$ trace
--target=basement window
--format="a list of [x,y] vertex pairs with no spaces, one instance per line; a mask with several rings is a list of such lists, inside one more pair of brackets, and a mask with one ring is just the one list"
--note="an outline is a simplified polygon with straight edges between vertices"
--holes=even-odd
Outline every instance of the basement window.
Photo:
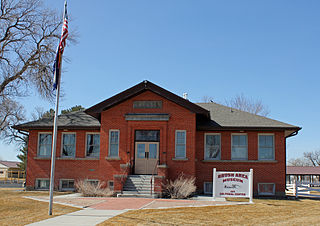
[[114,189],[114,181],[108,181],[108,188],[113,191]]
[[74,180],[72,179],[61,179],[60,182],[60,190],[63,191],[70,191],[74,190]]
[[42,178],[40,179],[36,179],[36,181],[35,188],[39,190],[48,190],[50,185],[50,180],[46,178]]
[[270,195],[274,196],[275,194],[275,184],[273,183],[258,183],[258,195],[266,195],[266,196]]
[[213,183],[211,182],[204,182],[204,194],[212,195],[212,189]]

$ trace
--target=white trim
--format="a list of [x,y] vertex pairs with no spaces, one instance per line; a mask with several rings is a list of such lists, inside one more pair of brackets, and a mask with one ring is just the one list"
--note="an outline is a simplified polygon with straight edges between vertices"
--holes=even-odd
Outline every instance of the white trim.
[[[62,191],[71,191],[75,190],[75,179],[73,179],[61,178],[59,181],[59,190]],[[62,181],[73,181],[74,187],[72,188],[62,188]]]
[[[221,160],[221,133],[204,133],[204,160]],[[219,137],[219,146],[220,150],[219,153],[219,157],[217,158],[206,158],[206,136],[208,135],[214,135],[214,136],[218,135]]]
[[50,187],[48,184],[48,188],[39,188],[38,185],[38,181],[41,180],[48,180],[50,185],[50,178],[36,178],[35,181],[35,189],[38,190],[49,190],[49,186]]
[[[276,187],[275,183],[262,183],[258,183],[258,195],[275,195],[275,187]],[[271,193],[264,192],[260,192],[260,184],[262,185],[265,184],[273,184],[274,185],[273,188],[273,192]]]
[[[177,159],[181,159],[179,158],[186,159],[186,153],[187,149],[186,151],[187,147],[186,143],[187,137],[187,131],[185,130],[175,130],[175,139],[174,137],[175,141],[175,157],[173,158]],[[177,132],[184,132],[185,134],[184,146],[185,148],[184,156],[180,157],[177,157],[176,153],[177,149]]]
[[[231,133],[231,160],[248,160],[248,134],[246,133]],[[242,135],[246,136],[246,145],[247,143],[246,148],[247,148],[246,151],[246,158],[234,158],[232,157],[233,141],[233,136],[236,135]]]
[[[258,133],[258,143],[257,141],[258,145],[258,160],[262,161],[275,160],[275,134],[273,133]],[[260,151],[259,150],[260,146],[259,141],[260,143],[259,139],[260,141],[259,137],[260,135],[265,136],[272,136],[273,138],[273,158],[269,159],[260,159],[260,154],[259,156]]]
[[[120,130],[118,129],[109,129],[108,145],[108,156],[106,157],[118,158],[119,156],[120,142],[119,143],[120,139]],[[112,131],[113,133],[114,131],[118,132],[118,142],[117,140],[118,145],[117,156],[111,156],[110,153],[110,146],[111,136],[110,136]]]
[[[107,184],[108,184],[108,187],[110,190],[114,191],[114,180],[108,180]],[[111,187],[110,184],[112,182],[113,184]],[[111,188],[112,187],[112,188]]]
[[[40,135],[43,134],[50,134],[52,137],[52,132],[38,132],[38,136],[37,149],[37,157],[41,157],[46,158],[46,157],[50,158],[51,156],[52,149],[52,145],[50,145],[51,146],[51,150],[49,155],[48,156],[46,155],[39,155],[40,147]],[[52,144],[52,140],[51,139],[51,144]]]
[[99,139],[100,137],[100,132],[86,132],[85,135],[85,158],[100,158],[101,148],[101,139],[100,138],[99,144],[99,156],[87,156],[87,135],[93,134],[93,135],[97,134],[99,135]]
[[[207,181],[203,183],[203,193],[205,194],[212,195],[212,190],[213,182],[209,182]],[[211,184],[211,189],[207,191],[205,188],[206,188],[206,184]]]
[[[76,146],[77,144],[77,137],[76,132],[62,132],[61,135],[61,146],[60,155],[61,153],[60,157],[63,158],[76,158],[76,154],[77,150]],[[66,134],[74,134],[75,136],[75,151],[74,156],[63,156],[63,138],[64,140],[63,135]]]

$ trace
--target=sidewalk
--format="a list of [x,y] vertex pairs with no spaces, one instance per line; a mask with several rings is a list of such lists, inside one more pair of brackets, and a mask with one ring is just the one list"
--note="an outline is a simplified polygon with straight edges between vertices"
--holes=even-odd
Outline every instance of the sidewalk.
[[[66,195],[54,197],[54,203],[56,203],[83,208],[84,209],[75,212],[60,216],[55,217],[31,224],[28,225],[45,225],[49,226],[58,225],[96,225],[110,218],[130,210],[145,209],[161,209],[166,208],[189,207],[212,206],[223,205],[227,205],[250,204],[246,202],[231,202],[223,200],[221,201],[212,201],[212,197],[200,197],[189,200],[158,199],[146,198],[114,198],[116,197],[101,198],[81,197],[77,194],[70,195]],[[40,201],[48,202],[48,197],[40,196],[42,197],[34,197],[28,196],[28,198]]]

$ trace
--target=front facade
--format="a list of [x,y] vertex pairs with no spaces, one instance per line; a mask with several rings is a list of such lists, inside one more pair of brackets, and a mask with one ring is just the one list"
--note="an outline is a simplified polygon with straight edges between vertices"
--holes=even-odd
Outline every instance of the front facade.
[[[214,103],[195,104],[172,93],[148,81],[144,81],[135,86],[116,95],[82,112],[77,112],[59,116],[56,158],[55,187],[61,189],[72,189],[76,180],[84,179],[103,182],[112,189],[118,192],[122,190],[127,175],[136,174],[146,174],[155,176],[155,192],[161,192],[161,185],[169,179],[173,180],[182,173],[186,176],[195,176],[198,193],[210,193],[212,184],[212,169],[215,168],[219,171],[248,171],[252,168],[254,172],[254,193],[283,195],[285,190],[286,160],[286,138],[295,135],[300,128],[274,120],[233,109]],[[52,139],[52,119],[44,119],[19,125],[14,128],[29,132],[28,162],[26,184],[28,188],[43,189],[49,187],[50,169],[50,159]]]
[[24,178],[24,172],[18,167],[19,162],[13,161],[1,161],[0,159],[0,180],[11,180],[15,179]]

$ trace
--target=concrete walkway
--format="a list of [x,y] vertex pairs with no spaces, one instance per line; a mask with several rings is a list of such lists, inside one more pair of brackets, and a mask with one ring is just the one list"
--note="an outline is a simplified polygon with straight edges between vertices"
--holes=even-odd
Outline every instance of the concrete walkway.
[[110,218],[123,213],[127,211],[128,210],[99,210],[93,209],[89,208],[91,209],[85,209],[64,215],[51,218],[38,222],[30,224],[28,225],[37,226],[41,225],[46,226],[68,226],[75,225],[80,226],[78,225],[85,226],[92,226],[101,223]]
[[[31,224],[28,225],[46,225],[50,226],[57,225],[95,225],[105,221],[110,218],[130,210],[145,209],[161,209],[166,208],[189,207],[211,206],[226,205],[250,204],[246,202],[230,202],[223,200],[213,202],[211,197],[200,197],[189,200],[158,199],[146,198],[116,198],[112,197],[104,198],[96,198],[80,197],[79,194],[72,194],[54,197],[54,203],[82,208],[84,209],[75,212],[60,216],[55,217]],[[37,197],[33,197],[29,196],[25,198],[35,199],[33,200],[48,202],[49,198],[45,196]]]

